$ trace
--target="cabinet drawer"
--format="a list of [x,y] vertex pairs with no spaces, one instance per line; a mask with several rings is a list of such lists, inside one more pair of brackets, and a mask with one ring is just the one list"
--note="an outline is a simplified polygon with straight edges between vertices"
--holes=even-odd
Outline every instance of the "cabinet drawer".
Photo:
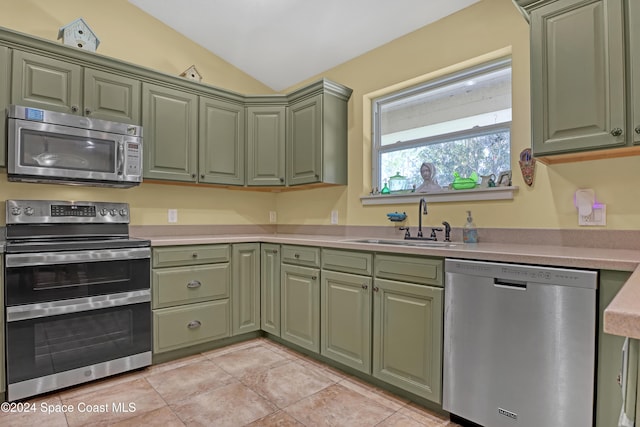
[[383,278],[407,282],[444,287],[443,278],[443,260],[434,258],[389,255],[387,254],[376,254],[375,259],[375,276],[379,278]]
[[198,266],[155,269],[152,275],[152,282],[153,308],[162,308],[184,304],[226,298],[230,297],[230,263],[221,263]]
[[155,248],[153,250],[153,267],[167,267],[191,265],[214,263],[229,262],[230,258],[230,245],[191,245],[189,246],[178,246]]
[[305,266],[314,267],[320,267],[320,248],[301,246],[283,245],[281,250],[282,252],[282,262],[285,263]]
[[153,343],[154,353],[159,353],[210,341],[230,336],[230,318],[229,299],[193,304],[169,308],[154,310],[153,315],[154,343]]
[[372,276],[373,268],[373,255],[370,253],[357,252],[332,249],[322,249],[322,269],[331,270],[364,275]]

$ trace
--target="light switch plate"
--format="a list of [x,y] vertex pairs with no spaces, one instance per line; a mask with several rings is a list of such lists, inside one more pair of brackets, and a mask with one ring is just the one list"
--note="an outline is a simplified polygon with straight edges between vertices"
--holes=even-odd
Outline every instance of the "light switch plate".
[[338,211],[336,210],[332,210],[331,212],[331,216],[330,220],[331,224],[338,224]]
[[169,209],[168,212],[168,222],[171,223],[177,223],[178,221],[178,213],[177,209]]
[[272,223],[276,223],[277,221],[277,215],[276,211],[270,211],[269,214],[269,222]]

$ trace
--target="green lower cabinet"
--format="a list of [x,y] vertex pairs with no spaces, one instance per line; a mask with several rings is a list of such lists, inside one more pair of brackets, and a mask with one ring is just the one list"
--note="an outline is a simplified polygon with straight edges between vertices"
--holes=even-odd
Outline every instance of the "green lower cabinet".
[[230,335],[229,311],[230,307],[228,298],[221,300],[202,303],[184,305],[168,308],[153,310],[153,352],[156,354],[227,337]]
[[247,243],[245,244],[234,244],[232,248],[232,264],[233,268],[232,279],[232,334],[236,335],[248,332],[255,331],[260,329],[260,243]]
[[374,283],[373,334],[373,376],[436,403],[441,403],[443,331],[443,297],[444,289],[380,279],[376,279]]
[[[4,300],[3,302],[4,290],[3,277],[0,277],[0,395],[6,391],[5,376],[4,368],[5,364],[4,333],[5,328],[4,323],[5,316],[4,315]],[[3,269],[3,264],[2,257],[0,257],[0,269]]]
[[281,271],[281,267],[280,246],[276,244],[261,244],[261,272],[261,329],[271,334],[279,337],[281,334],[281,328],[280,324],[281,311],[280,307],[281,301],[280,289]]
[[281,338],[301,347],[318,353],[320,349],[320,289],[319,282],[320,270],[316,268],[304,267],[293,265],[282,264],[281,269]]
[[371,374],[371,310],[372,278],[358,275],[323,270],[321,286],[321,355],[368,374]]
[[[629,272],[602,270],[599,277],[599,314],[596,403],[596,427],[602,427],[617,426],[622,406],[622,390],[619,382],[622,363],[622,349],[625,341],[625,337],[605,333],[603,327],[604,310],[619,291],[630,276]],[[629,366],[633,372],[628,372],[627,395],[625,402],[625,413],[632,419],[636,412],[635,410],[636,400],[637,364],[630,360]],[[638,340],[630,340],[630,351],[631,359],[637,359]]]

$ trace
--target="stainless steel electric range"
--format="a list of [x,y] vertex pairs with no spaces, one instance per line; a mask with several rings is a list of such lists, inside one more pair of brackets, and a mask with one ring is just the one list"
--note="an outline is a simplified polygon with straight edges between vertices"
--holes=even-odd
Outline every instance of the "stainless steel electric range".
[[7,398],[12,401],[146,366],[151,365],[150,241],[129,238],[129,209],[128,204],[118,203],[25,200],[6,200],[6,239],[4,279],[5,287]]

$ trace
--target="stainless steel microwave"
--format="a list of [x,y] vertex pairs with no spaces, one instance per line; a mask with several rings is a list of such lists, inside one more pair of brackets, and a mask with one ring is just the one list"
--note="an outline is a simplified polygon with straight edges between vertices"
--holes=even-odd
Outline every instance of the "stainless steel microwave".
[[142,183],[142,127],[128,124],[107,121],[27,107],[11,105],[8,110],[7,172],[9,181],[39,182],[114,187],[131,187]]

